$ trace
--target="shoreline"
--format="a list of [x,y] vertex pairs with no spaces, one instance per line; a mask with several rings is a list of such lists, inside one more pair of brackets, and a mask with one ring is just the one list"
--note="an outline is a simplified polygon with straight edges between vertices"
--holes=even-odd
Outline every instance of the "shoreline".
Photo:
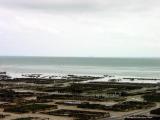
[[122,76],[114,75],[116,76],[108,75],[101,75],[85,74],[72,74],[56,73],[13,73],[9,72],[9,74],[7,71],[6,75],[10,76],[12,79],[19,78],[30,78],[29,76],[33,75],[37,75],[40,76],[35,79],[40,79],[42,78],[47,80],[48,79],[58,79],[67,78],[67,76],[72,75],[79,76],[83,76],[100,77],[99,79],[91,80],[83,81],[83,83],[94,82],[110,82],[127,83],[147,83],[156,84],[160,83],[160,78],[156,77],[144,77],[128,76]]

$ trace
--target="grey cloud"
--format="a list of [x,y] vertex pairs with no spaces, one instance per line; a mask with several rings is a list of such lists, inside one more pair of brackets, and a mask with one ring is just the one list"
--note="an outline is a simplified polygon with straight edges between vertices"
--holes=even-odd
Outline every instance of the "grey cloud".
[[75,12],[74,11],[97,11],[114,12],[144,12],[152,10],[159,8],[160,4],[160,1],[158,0],[154,0],[154,3],[153,0],[0,0],[0,5],[12,8],[34,9],[43,10],[47,10],[64,11],[68,12],[67,11]]
[[[0,54],[12,54],[12,52],[17,55],[20,54],[28,54],[32,53],[35,55],[57,55],[62,56],[66,55],[69,56],[73,55],[77,56],[90,54],[94,56],[106,56],[110,55],[117,56],[122,56],[126,54],[133,56],[139,56],[143,55],[143,53],[147,56],[152,56],[153,53],[156,56],[160,56],[159,49],[160,51],[160,31],[159,33],[160,25],[159,23],[160,19],[160,0],[0,0],[0,42],[3,44],[0,44]],[[29,46],[29,50],[23,52],[23,48],[26,48],[26,45]],[[129,54],[134,51],[135,55]],[[85,14],[80,14],[81,11]],[[118,52],[114,53],[116,49]],[[47,51],[44,54],[43,51]],[[37,43],[39,44],[37,47]]]
[[53,1],[47,0],[39,0],[41,1],[35,0],[31,1],[25,0],[21,1],[23,0],[13,0],[15,1],[7,0],[0,0],[0,5],[3,6],[10,8],[20,9],[18,8],[25,9],[32,9],[43,10],[47,10],[64,11],[73,11],[71,12],[78,11],[85,11],[94,10],[95,8],[95,7],[92,3],[84,2],[57,2],[54,0]]

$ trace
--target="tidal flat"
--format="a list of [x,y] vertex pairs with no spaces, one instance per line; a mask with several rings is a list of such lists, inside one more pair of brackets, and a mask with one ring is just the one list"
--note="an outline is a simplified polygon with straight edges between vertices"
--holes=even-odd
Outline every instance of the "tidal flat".
[[[5,72],[1,72],[0,77],[0,119],[5,120],[145,120],[160,120],[159,108],[160,110],[160,88],[159,79],[141,78],[119,78],[112,76],[107,75],[101,76],[95,76],[75,75],[73,74],[60,76],[54,75],[32,74],[24,74],[19,77],[14,77],[10,76]],[[139,80],[144,81],[150,81],[145,83],[135,82]]]

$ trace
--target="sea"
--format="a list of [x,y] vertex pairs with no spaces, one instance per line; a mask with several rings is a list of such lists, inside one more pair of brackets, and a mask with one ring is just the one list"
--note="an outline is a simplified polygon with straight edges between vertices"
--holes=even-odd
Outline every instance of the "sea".
[[5,71],[9,73],[16,74],[32,73],[36,73],[47,74],[45,73],[52,74],[74,74],[93,75],[109,75],[126,76],[141,77],[145,77],[160,78],[160,58],[102,58],[90,57],[92,58],[86,57],[19,57],[0,56],[0,72]]

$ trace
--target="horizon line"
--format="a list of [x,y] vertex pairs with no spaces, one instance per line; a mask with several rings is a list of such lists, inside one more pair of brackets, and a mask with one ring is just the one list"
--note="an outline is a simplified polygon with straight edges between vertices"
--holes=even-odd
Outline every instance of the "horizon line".
[[127,56],[129,57],[125,56],[42,56],[34,55],[36,56],[28,55],[0,55],[0,57],[35,57],[39,58],[38,57],[45,58],[49,57],[47,58],[160,58],[160,57],[156,57],[146,56],[141,57],[137,56]]

